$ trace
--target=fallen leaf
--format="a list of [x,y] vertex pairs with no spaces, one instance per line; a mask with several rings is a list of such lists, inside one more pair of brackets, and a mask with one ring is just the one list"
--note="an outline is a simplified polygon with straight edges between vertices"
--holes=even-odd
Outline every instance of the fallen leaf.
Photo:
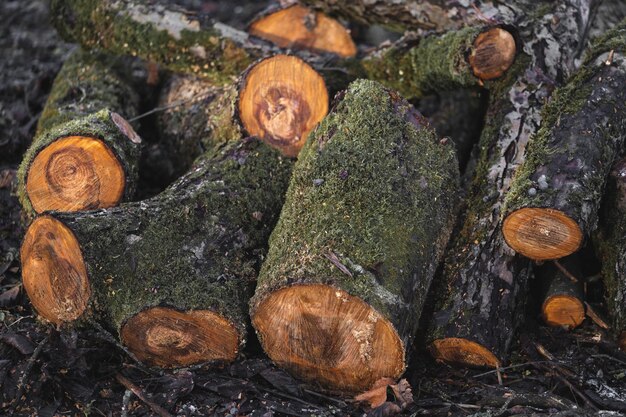
[[15,286],[3,292],[0,296],[0,307],[5,307],[13,305],[17,299],[20,291],[21,285],[15,285]]
[[362,393],[355,397],[355,401],[362,403],[368,403],[371,408],[375,408],[380,406],[386,402],[387,398],[387,387],[393,384],[394,380],[390,378],[381,378],[375,382],[371,389],[367,391]]
[[23,336],[11,331],[0,335],[0,341],[1,341],[13,347],[23,354],[28,355],[32,354],[34,350],[34,346],[30,340]]

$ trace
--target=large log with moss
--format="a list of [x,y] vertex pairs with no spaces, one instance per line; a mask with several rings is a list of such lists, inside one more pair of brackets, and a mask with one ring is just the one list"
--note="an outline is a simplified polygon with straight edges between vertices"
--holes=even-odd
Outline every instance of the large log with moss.
[[513,183],[505,201],[506,209],[502,231],[507,242],[512,248],[523,255],[536,260],[557,259],[575,252],[581,245],[585,237],[596,228],[597,216],[606,180],[615,159],[619,153],[626,138],[626,55],[626,19],[614,29],[608,32],[590,52],[584,65],[566,85],[555,92],[543,115],[542,127],[529,144],[525,160]]
[[268,238],[280,211],[293,162],[255,139],[243,139],[207,153],[198,160],[192,170],[159,195],[141,202],[124,204],[107,210],[73,213],[48,213],[37,218],[28,229],[21,249],[22,271],[24,287],[34,307],[42,317],[56,324],[96,320],[103,321],[119,333],[122,343],[141,360],[151,365],[175,367],[213,360],[234,360],[246,337],[247,305]]
[[594,247],[602,262],[602,276],[605,289],[605,298],[607,307],[611,320],[610,326],[612,334],[617,338],[621,349],[626,352],[626,158],[622,155],[620,159],[615,163],[610,174],[599,220],[599,226],[593,236]]
[[447,251],[441,276],[434,281],[432,292],[434,307],[426,332],[429,350],[436,359],[465,366],[481,366],[496,367],[505,362],[517,328],[522,322],[528,278],[532,272],[528,260],[516,254],[505,242],[500,231],[502,203],[517,169],[524,160],[524,150],[529,138],[536,133],[541,122],[541,109],[554,87],[547,77],[554,82],[562,82],[563,75],[571,72],[579,46],[580,38],[588,22],[589,4],[575,0],[563,2],[550,2],[520,1],[505,6],[510,13],[503,10],[520,30],[519,37],[524,43],[515,62],[503,78],[490,85],[490,94],[485,123],[478,146],[480,153],[462,216]]
[[324,80],[313,68],[297,57],[284,55],[277,55],[258,61],[243,74],[238,82],[228,86],[218,86],[194,76],[182,75],[173,75],[162,91],[158,106],[165,109],[158,117],[159,132],[168,154],[174,159],[179,171],[185,171],[190,165],[194,158],[222,141],[237,140],[246,132],[259,138],[289,157],[296,157],[309,133],[327,114],[329,97]]
[[271,237],[269,253],[260,273],[255,295],[251,302],[251,318],[264,349],[275,363],[302,378],[329,388],[350,392],[367,389],[380,377],[397,377],[403,373],[426,293],[451,230],[459,178],[453,147],[450,142],[440,141],[424,117],[396,93],[368,79],[353,82],[333,110],[311,136],[300,154],[289,188],[279,222]]
[[48,210],[72,211],[108,207],[118,204],[121,200],[130,198],[134,192],[141,139],[126,120],[135,116],[139,108],[139,98],[130,81],[115,68],[116,59],[104,54],[86,52],[79,49],[70,56],[57,76],[39,122],[36,135],[22,162],[18,175],[20,200],[26,212],[30,215]]

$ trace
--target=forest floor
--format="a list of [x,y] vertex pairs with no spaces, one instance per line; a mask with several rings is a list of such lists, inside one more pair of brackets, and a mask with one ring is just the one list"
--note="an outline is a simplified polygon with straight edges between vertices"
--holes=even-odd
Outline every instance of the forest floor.
[[[197,368],[170,372],[147,369],[132,361],[105,330],[78,330],[55,329],[37,319],[21,287],[19,247],[24,231],[19,204],[15,195],[15,171],[30,140],[55,75],[73,47],[60,40],[49,24],[46,3],[35,0],[1,0],[0,8],[0,415],[31,416],[84,415],[99,416],[139,416],[158,415],[157,404],[173,415],[261,416],[362,415],[368,412],[367,407],[301,383],[274,366],[262,352],[256,340],[250,342],[237,362],[219,369]],[[541,326],[537,306],[529,302],[527,322],[516,339],[508,366],[499,371],[460,369],[437,363],[417,347],[405,376],[412,387],[413,403],[401,411],[402,415],[468,416],[558,415],[626,415],[626,354],[617,350],[600,327],[588,318],[582,327],[572,332]],[[257,3],[249,10],[230,2],[226,11],[209,1],[190,1],[206,11],[251,13],[262,6]],[[388,415],[389,406],[369,411],[370,415]],[[146,183],[159,184],[159,178],[143,178]],[[399,402],[389,389],[388,402]],[[601,296],[596,294],[595,300],[601,305]]]

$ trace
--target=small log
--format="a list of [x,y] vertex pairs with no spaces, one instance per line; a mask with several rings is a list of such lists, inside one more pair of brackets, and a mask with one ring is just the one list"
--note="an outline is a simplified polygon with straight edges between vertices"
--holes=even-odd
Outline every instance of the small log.
[[184,104],[167,109],[159,118],[164,140],[172,155],[177,155],[180,169],[187,167],[195,156],[215,145],[218,137],[220,141],[237,139],[241,137],[242,128],[250,135],[258,137],[271,146],[280,150],[285,156],[296,157],[309,133],[323,118],[328,112],[328,94],[324,80],[314,69],[296,56],[277,55],[262,60],[255,64],[241,76],[239,83],[225,87],[218,87],[193,77],[174,77],[162,94],[160,106],[168,107],[180,102]]
[[336,20],[331,18],[320,12],[313,11],[297,3],[283,8],[272,8],[255,19],[249,26],[248,30],[250,34],[270,41],[281,48],[300,48],[312,51],[318,51],[336,54],[342,57],[352,57],[356,55],[357,49],[350,35],[349,31]]
[[626,159],[623,155],[614,165],[609,178],[600,216],[598,229],[593,235],[594,247],[602,262],[602,276],[605,289],[605,297],[607,309],[611,320],[610,325],[611,333],[616,337],[621,350],[626,351]]
[[573,276],[577,278],[577,282],[574,282],[571,277],[555,265],[549,265],[546,271],[539,278],[546,282],[544,300],[541,307],[542,317],[547,325],[555,327],[564,327],[571,329],[578,327],[585,320],[585,311],[583,289],[583,284],[579,257],[573,255],[559,261],[562,267]]
[[325,387],[347,392],[364,391],[381,377],[397,378],[405,369],[408,353],[430,282],[450,233],[459,177],[453,146],[439,140],[425,118],[396,93],[368,79],[352,83],[346,93],[305,144],[293,175],[279,222],[271,237],[269,253],[260,273],[255,295],[251,301],[251,319],[264,349],[274,362],[297,376]]
[[95,319],[104,321],[119,333],[122,343],[141,360],[149,364],[165,367],[179,367],[212,360],[233,360],[245,341],[248,302],[267,240],[280,211],[291,170],[291,162],[254,138],[229,143],[202,156],[193,169],[162,193],[148,200],[97,211],[72,213],[50,213],[36,218],[27,231],[21,250],[24,287],[34,307],[43,318],[55,324],[74,323]]
[[598,211],[607,177],[614,161],[621,149],[626,137],[626,73],[626,24],[622,23],[609,33],[590,53],[585,64],[567,84],[557,90],[543,113],[541,128],[528,145],[526,158],[512,185],[505,202],[506,208],[502,232],[507,242],[516,252],[535,260],[558,259],[577,251],[586,236],[596,228]]
[[363,59],[362,64],[369,78],[377,80],[398,91],[407,97],[419,97],[430,92],[482,86],[484,81],[500,78],[513,64],[516,54],[516,43],[514,37],[508,30],[498,26],[482,28],[472,27],[446,33],[442,35],[433,35],[422,37],[415,33],[409,33],[392,45],[381,48]]
[[112,68],[115,59],[100,53],[93,53],[77,50],[64,64],[56,78],[39,122],[36,135],[30,147],[24,156],[18,175],[20,200],[28,216],[48,210],[73,211],[116,206],[121,200],[130,198],[134,194],[141,139],[126,120],[136,115],[139,107],[139,98],[129,81]]

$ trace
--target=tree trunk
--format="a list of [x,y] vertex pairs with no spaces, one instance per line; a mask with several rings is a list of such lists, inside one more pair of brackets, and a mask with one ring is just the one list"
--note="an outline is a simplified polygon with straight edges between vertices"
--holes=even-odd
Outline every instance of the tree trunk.
[[105,210],[76,213],[51,213],[37,218],[28,229],[21,251],[24,286],[33,305],[41,316],[56,324],[92,319],[105,321],[119,333],[122,341],[139,359],[153,365],[175,367],[213,360],[233,360],[246,338],[247,304],[268,237],[278,217],[291,170],[291,162],[255,139],[243,139],[203,155],[189,173],[154,198]]
[[589,2],[570,0],[566,2],[539,3],[531,1],[518,1],[513,5],[499,6],[499,13],[508,18],[508,23],[518,27],[523,51],[503,79],[496,82],[490,87],[490,98],[485,124],[479,144],[480,154],[463,215],[456,234],[447,250],[441,279],[436,279],[432,293],[435,300],[435,311],[427,332],[430,351],[436,359],[467,366],[499,366],[505,359],[516,329],[522,321],[522,313],[528,278],[531,273],[529,261],[515,254],[506,244],[500,232],[501,209],[504,196],[518,167],[524,159],[524,149],[529,138],[537,131],[541,121],[540,109],[554,87],[554,83],[570,72],[588,20]]
[[513,183],[505,201],[506,215],[502,230],[507,243],[516,251],[534,260],[558,259],[575,252],[581,245],[584,238],[596,228],[597,214],[607,177],[614,161],[621,149],[626,135],[626,19],[613,30],[607,33],[602,41],[592,49],[585,64],[567,84],[555,92],[543,115],[542,127],[529,144],[525,160]]
[[439,140],[427,121],[397,94],[372,81],[361,80],[352,84],[334,110],[320,125],[303,149],[293,176],[279,222],[271,237],[270,250],[259,277],[256,293],[251,302],[251,317],[265,351],[278,365],[303,378],[337,390],[352,392],[367,389],[380,377],[398,377],[404,371],[407,356],[430,282],[450,233],[458,185],[458,171],[453,146]]
[[64,64],[55,81],[39,122],[36,136],[25,155],[18,173],[18,193],[26,214],[32,216],[47,210],[74,211],[114,206],[134,194],[141,139],[125,119],[134,117],[138,112],[139,98],[129,82],[113,68],[115,59],[103,54],[89,53],[78,49]]
[[609,178],[600,216],[599,226],[593,237],[594,247],[602,262],[602,274],[605,290],[605,296],[607,307],[611,320],[611,331],[618,339],[620,348],[626,352],[626,158],[623,157],[614,165]]

